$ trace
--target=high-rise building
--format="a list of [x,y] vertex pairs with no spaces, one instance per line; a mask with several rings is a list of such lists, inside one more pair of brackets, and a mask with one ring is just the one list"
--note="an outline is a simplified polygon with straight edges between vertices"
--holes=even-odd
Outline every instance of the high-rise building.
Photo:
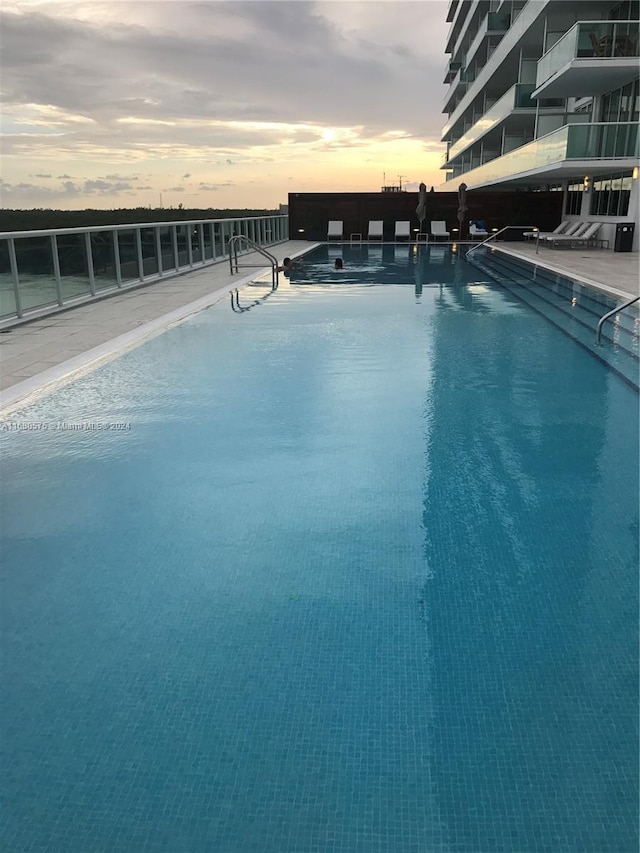
[[442,190],[456,190],[463,181],[469,189],[559,190],[564,193],[563,209],[565,216],[603,222],[602,236],[613,240],[618,222],[636,222],[634,249],[638,249],[639,185],[640,66],[639,61],[640,0],[450,0],[447,19],[450,25],[445,52],[450,55],[444,82],[449,86],[443,107],[448,119],[442,137],[448,148],[443,165],[448,175]]

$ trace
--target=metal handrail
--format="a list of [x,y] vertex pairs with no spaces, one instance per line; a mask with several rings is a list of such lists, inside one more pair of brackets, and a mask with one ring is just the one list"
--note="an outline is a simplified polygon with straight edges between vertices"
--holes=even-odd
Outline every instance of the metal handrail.
[[[278,262],[275,256],[270,253],[244,235],[239,235],[234,235],[229,241],[229,251],[230,271],[232,275],[239,270],[238,257],[238,245],[244,241],[247,246],[267,258],[270,262],[272,273],[272,291],[278,288]],[[245,267],[259,267],[263,265],[241,264]]]
[[613,309],[601,317],[598,323],[596,337],[596,345],[600,345],[602,325],[612,316],[618,313],[636,302],[640,300],[640,296],[636,296],[623,304]]
[[537,226],[529,225],[509,225],[504,227],[470,248],[465,254],[465,258],[469,258],[470,254],[485,244],[493,240],[506,231],[512,229],[537,229]]

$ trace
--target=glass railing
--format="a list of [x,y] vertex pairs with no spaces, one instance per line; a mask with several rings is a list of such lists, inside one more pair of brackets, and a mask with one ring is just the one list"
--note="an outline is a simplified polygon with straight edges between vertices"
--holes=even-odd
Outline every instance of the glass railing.
[[515,108],[531,108],[535,113],[536,103],[529,98],[534,89],[533,84],[524,84],[518,83],[513,86],[461,137],[451,146],[448,160],[452,159],[507,118]]
[[640,21],[622,21],[618,22],[608,21],[583,21],[576,24],[551,48],[541,58],[537,64],[536,87],[540,86],[573,59],[585,58],[616,59],[626,57],[636,57],[640,54],[638,45]]
[[230,237],[241,234],[262,247],[288,240],[288,215],[265,216],[233,219],[143,223],[131,225],[0,233],[0,320],[4,322],[63,306],[90,300],[107,292],[166,278],[227,259]]
[[638,124],[634,122],[623,123],[596,123],[567,125],[470,171],[463,174],[465,182],[473,186],[496,182],[567,160],[638,158],[640,151],[638,140]]

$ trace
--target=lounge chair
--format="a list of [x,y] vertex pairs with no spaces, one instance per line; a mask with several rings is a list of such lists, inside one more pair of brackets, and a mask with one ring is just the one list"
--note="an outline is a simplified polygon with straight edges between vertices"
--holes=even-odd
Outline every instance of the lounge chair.
[[369,221],[368,228],[368,240],[377,239],[383,240],[383,220],[376,220],[374,221]]
[[478,227],[475,222],[470,222],[469,227],[469,237],[472,238],[483,239],[489,236],[489,232],[485,229],[479,228]]
[[530,239],[535,239],[539,236],[541,237],[556,234],[567,233],[570,226],[575,230],[580,223],[581,222],[574,222],[572,223],[568,220],[564,220],[551,232],[542,232],[538,230],[524,232],[523,236],[525,240]]
[[587,223],[585,229],[572,235],[562,234],[550,236],[546,237],[546,242],[553,246],[563,245],[571,247],[578,246],[583,246],[593,242],[598,242],[596,236],[602,224],[598,222]]
[[395,224],[395,240],[406,237],[409,241],[411,237],[410,226],[410,221],[397,221]]
[[541,233],[539,236],[539,242],[543,244],[553,242],[562,238],[563,241],[572,237],[579,238],[589,227],[591,223],[587,222],[578,221],[573,223],[562,233],[557,233],[553,232],[547,233]]
[[448,240],[450,236],[450,232],[446,228],[446,221],[430,221],[430,232],[431,236],[435,239],[438,237],[443,237]]
[[327,240],[336,239],[343,240],[343,221],[329,221],[328,224]]

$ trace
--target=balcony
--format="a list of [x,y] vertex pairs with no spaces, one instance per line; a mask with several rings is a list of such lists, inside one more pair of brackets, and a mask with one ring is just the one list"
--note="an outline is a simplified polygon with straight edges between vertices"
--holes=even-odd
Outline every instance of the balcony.
[[605,22],[601,21],[582,22],[576,24],[549,50],[542,56],[537,65],[536,88],[532,97],[575,97],[599,95],[621,87],[638,76],[639,35],[640,21]]
[[618,123],[591,123],[568,125],[456,177],[456,181],[463,177],[470,189],[501,183],[515,183],[528,184],[584,174],[595,165],[586,161],[597,160],[597,168],[616,169],[632,168],[636,164],[640,152],[637,122]]
[[451,83],[455,77],[457,73],[461,68],[461,62],[450,61],[445,74],[445,78],[443,82],[446,84]]
[[495,127],[504,121],[516,110],[524,109],[535,115],[536,103],[529,98],[534,88],[532,84],[522,84],[518,83],[512,87],[461,137],[451,146],[449,153],[449,160],[451,160],[488,133]]
[[468,63],[475,57],[482,44],[491,36],[496,37],[502,36],[509,28],[510,24],[510,15],[506,13],[499,14],[491,12],[486,15],[479,28],[467,51],[466,56]]

